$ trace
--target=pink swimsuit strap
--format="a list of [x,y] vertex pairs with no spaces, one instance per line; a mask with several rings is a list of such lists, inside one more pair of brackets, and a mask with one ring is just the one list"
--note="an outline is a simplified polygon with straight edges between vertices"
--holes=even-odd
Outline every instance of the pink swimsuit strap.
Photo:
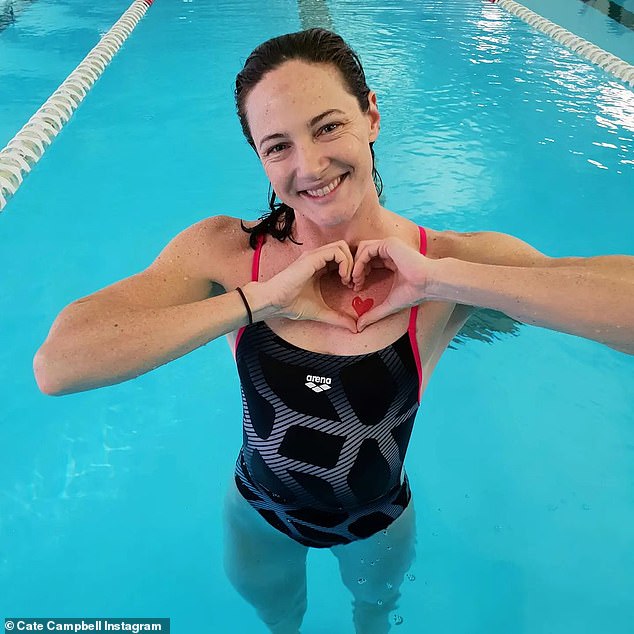
[[251,281],[258,281],[259,277],[259,269],[261,253],[262,247],[265,241],[265,236],[266,235],[262,234],[257,237],[257,242],[253,257],[252,266],[252,274]]
[[[420,354],[416,334],[416,326],[419,306],[416,305],[411,308],[408,329],[409,338],[416,364],[419,382],[418,399],[420,403],[420,393],[423,380],[422,364],[420,358]],[[421,226],[419,226],[420,241],[419,246],[419,252],[423,255],[427,255],[427,238],[425,229]]]

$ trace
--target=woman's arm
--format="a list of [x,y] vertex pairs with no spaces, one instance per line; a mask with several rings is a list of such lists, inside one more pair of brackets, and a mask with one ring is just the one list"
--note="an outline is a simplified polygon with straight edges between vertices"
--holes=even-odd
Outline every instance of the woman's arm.
[[223,236],[227,218],[213,218],[188,228],[173,239],[148,269],[74,302],[62,310],[55,320],[45,341],[35,355],[33,366],[38,387],[46,394],[61,395],[118,383],[137,376],[178,357],[246,323],[246,314],[241,299],[236,292],[211,298],[213,270],[207,270],[199,254],[214,245],[207,242],[214,231]]
[[468,305],[496,309],[519,321],[595,340],[626,353],[634,354],[634,256],[603,256],[582,259],[576,264],[564,266],[544,264],[543,266],[509,266],[474,263],[451,258],[436,261],[425,294],[426,299],[440,299]]
[[438,259],[425,258],[396,239],[368,242],[360,246],[356,256],[353,277],[358,284],[363,282],[365,268],[371,260],[379,259],[396,273],[396,282],[389,301],[366,314],[358,322],[359,329],[402,307],[428,299],[451,301],[459,304],[499,310],[520,321],[592,339],[629,354],[634,354],[634,257],[621,255],[586,258],[550,258],[518,239],[505,234],[489,232],[462,234],[447,232],[444,256]]
[[[218,217],[203,221],[187,229],[172,240],[148,269],[70,304],[57,317],[46,339],[34,357],[34,372],[39,388],[46,394],[61,395],[119,383],[154,369],[248,323],[247,310],[240,296],[233,288],[236,280],[248,280],[252,251],[248,248],[246,235],[236,228],[236,219]],[[279,315],[293,319],[313,319],[347,328],[356,333],[356,323],[348,316],[337,313],[324,304],[319,291],[318,277],[331,262],[335,262],[343,279],[349,277],[352,269],[352,256],[346,244],[341,241],[307,252],[280,273],[265,282],[247,282],[242,286],[254,322]],[[211,297],[214,281],[229,288],[227,293]],[[244,239],[243,246],[236,239],[236,229]]]

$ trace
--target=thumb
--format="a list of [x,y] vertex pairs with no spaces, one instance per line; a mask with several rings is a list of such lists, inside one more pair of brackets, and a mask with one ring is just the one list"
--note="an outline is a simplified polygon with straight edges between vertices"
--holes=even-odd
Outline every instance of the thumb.
[[361,332],[368,326],[379,321],[384,318],[394,313],[398,310],[387,302],[384,302],[374,307],[360,317],[357,321],[357,331]]
[[324,323],[340,327],[345,328],[356,334],[358,330],[357,323],[351,316],[328,309],[320,312],[318,320]]

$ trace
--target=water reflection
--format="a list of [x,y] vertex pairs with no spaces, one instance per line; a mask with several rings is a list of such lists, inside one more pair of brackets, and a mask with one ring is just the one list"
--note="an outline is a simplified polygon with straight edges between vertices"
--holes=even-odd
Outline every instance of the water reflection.
[[317,28],[324,28],[330,30],[334,30],[334,23],[326,0],[298,0],[298,5],[299,17],[302,29]]
[[35,0],[12,0],[0,9],[0,32],[15,23],[19,15],[28,5],[32,4]]
[[5,6],[5,7],[0,14],[0,30],[11,24],[15,23],[15,16],[13,6],[10,2],[9,4]]
[[[597,100],[597,105],[599,109],[605,116],[602,121],[609,121],[613,125],[621,127],[631,132],[634,132],[634,92],[615,82],[610,82],[599,86]],[[627,139],[631,142],[632,138]],[[596,121],[599,122],[599,116]]]
[[450,349],[457,349],[458,345],[463,345],[473,340],[491,344],[500,339],[502,335],[519,336],[520,332],[521,323],[498,311],[487,309],[478,309],[472,315],[450,344]]
[[[589,6],[599,11],[613,20],[617,23],[622,25],[629,29],[634,30],[634,13],[630,12],[629,10],[610,0],[581,0],[586,6],[582,8],[582,14],[588,5]],[[612,29],[616,33],[623,33],[618,29]]]
[[476,57],[471,57],[470,61],[475,64],[480,63],[499,63],[503,54],[509,52],[510,40],[510,36],[508,32],[508,24],[509,16],[501,12],[499,8],[494,6],[485,6],[482,11],[481,19],[474,21],[475,28],[473,38],[475,42],[475,50],[480,54]]

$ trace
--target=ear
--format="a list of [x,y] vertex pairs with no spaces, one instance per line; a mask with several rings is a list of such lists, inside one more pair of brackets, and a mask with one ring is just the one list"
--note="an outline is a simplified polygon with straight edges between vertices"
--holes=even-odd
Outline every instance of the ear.
[[369,111],[366,113],[369,119],[370,127],[370,142],[374,142],[378,137],[380,126],[380,114],[378,110],[376,93],[374,91],[370,91],[368,95]]

